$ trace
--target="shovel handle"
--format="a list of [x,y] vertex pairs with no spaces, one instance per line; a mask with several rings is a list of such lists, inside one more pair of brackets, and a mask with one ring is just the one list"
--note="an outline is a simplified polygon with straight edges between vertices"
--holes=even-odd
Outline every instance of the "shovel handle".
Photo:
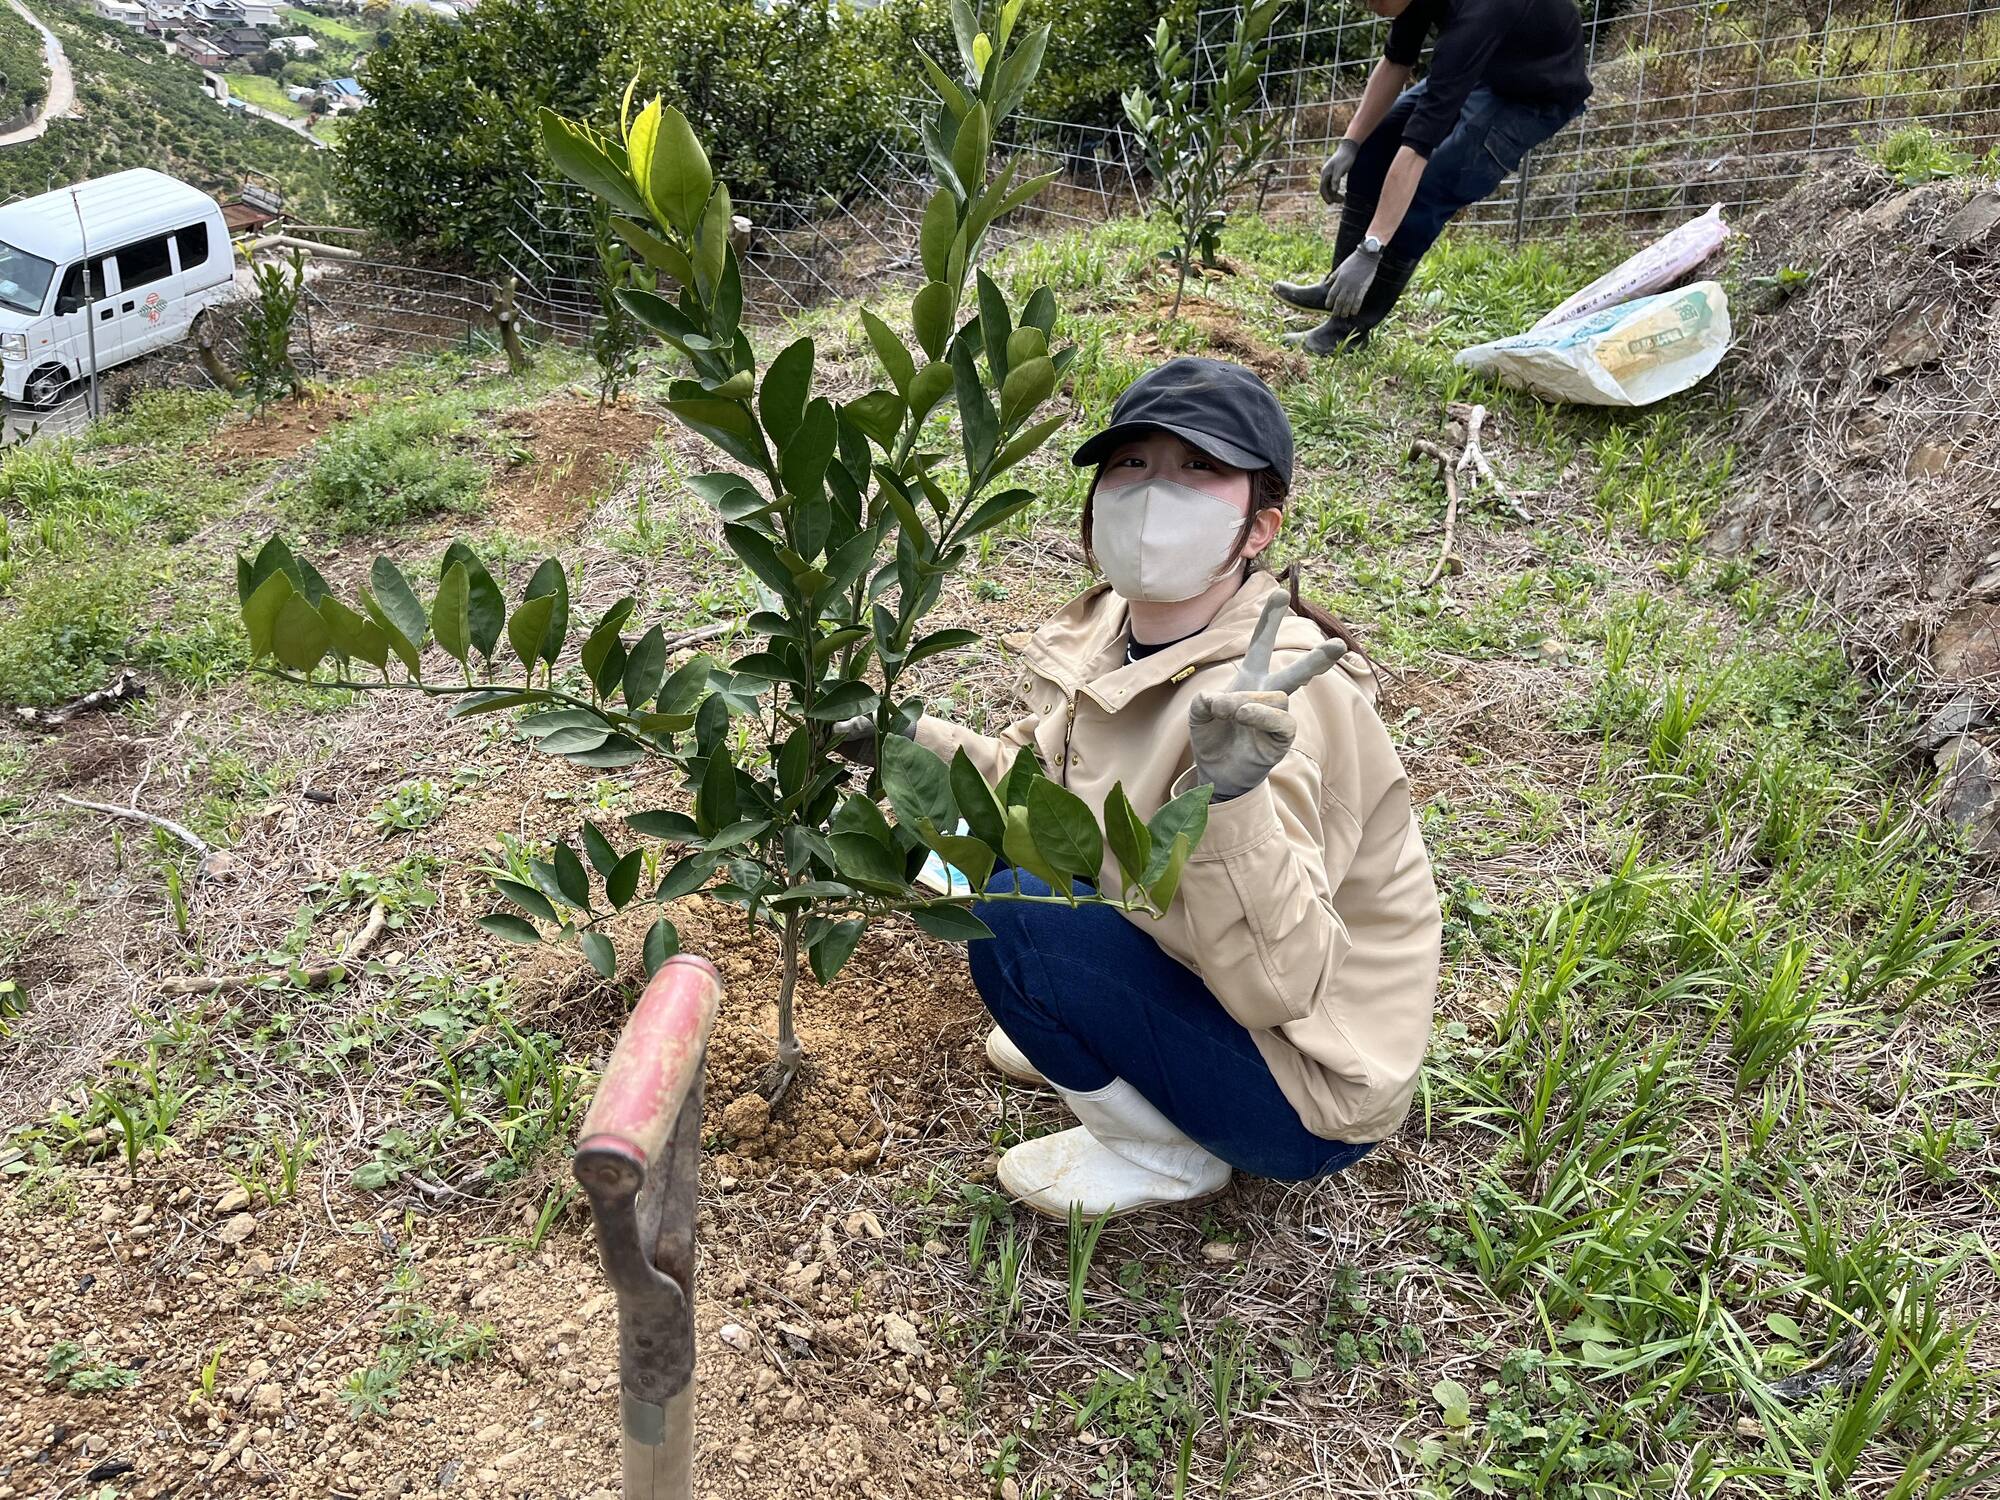
[[693,1433],[693,1291],[696,1190],[704,1049],[721,997],[721,979],[711,964],[691,954],[669,959],[652,977],[614,1047],[579,1139],[572,1170],[590,1200],[603,1267],[618,1299],[624,1500],[690,1500]]
[[657,1162],[687,1095],[698,1079],[704,1045],[719,1005],[723,985],[713,965],[701,957],[683,954],[669,959],[652,977],[614,1047],[582,1129],[576,1154],[611,1175],[622,1177],[628,1170],[633,1191]]

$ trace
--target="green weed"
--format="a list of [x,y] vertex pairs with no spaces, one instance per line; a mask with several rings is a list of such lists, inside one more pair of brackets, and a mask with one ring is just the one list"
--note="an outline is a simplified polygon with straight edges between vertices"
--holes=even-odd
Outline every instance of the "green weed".
[[66,563],[37,568],[17,583],[13,612],[0,616],[0,703],[42,707],[65,701],[103,685],[110,669],[125,659],[140,618],[144,593],[139,570],[120,558],[107,557],[89,567]]
[[351,1373],[342,1383],[340,1394],[350,1416],[356,1420],[387,1415],[393,1403],[401,1394],[401,1379],[408,1366],[407,1356],[400,1351],[384,1350],[374,1362]]
[[168,387],[141,391],[134,395],[124,408],[92,426],[84,440],[90,448],[141,448],[153,453],[177,452],[213,436],[236,408],[228,393],[212,389],[185,389]]
[[56,1385],[73,1394],[90,1394],[116,1391],[134,1386],[140,1380],[138,1371],[118,1366],[96,1355],[77,1342],[65,1339],[57,1342],[51,1349],[46,1361],[43,1377],[44,1385]]
[[1874,146],[1871,155],[1904,188],[1917,187],[1927,182],[1954,177],[1971,170],[1975,159],[1924,125],[1911,125],[1893,132]]
[[340,535],[385,531],[424,517],[472,510],[484,492],[487,471],[460,439],[465,420],[450,403],[431,402],[392,406],[342,427],[316,446],[314,461],[300,488],[298,500],[306,516],[325,523]]
[[1088,1275],[1098,1242],[1111,1217],[1108,1212],[1087,1220],[1082,1213],[1080,1204],[1071,1203],[1069,1213],[1067,1242],[1067,1294],[1068,1326],[1074,1332],[1081,1324],[1084,1314]]
[[429,778],[422,778],[402,782],[368,814],[370,823],[384,833],[415,831],[428,826],[442,816],[449,804],[450,795]]

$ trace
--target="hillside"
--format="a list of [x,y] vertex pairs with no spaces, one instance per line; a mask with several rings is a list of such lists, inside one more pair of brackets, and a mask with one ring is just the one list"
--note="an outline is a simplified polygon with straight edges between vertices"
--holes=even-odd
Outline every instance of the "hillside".
[[78,117],[54,120],[39,140],[0,149],[0,198],[39,193],[47,188],[129,167],[148,166],[172,173],[217,194],[236,192],[247,173],[261,173],[278,182],[302,215],[323,217],[332,203],[330,153],[314,151],[281,127],[223,109],[201,90],[199,71],[183,59],[167,56],[157,44],[116,24],[100,21],[65,0],[53,0],[38,12],[62,41],[76,76]]
[[23,122],[30,118],[47,94],[49,80],[40,36],[29,23],[9,7],[0,7],[0,124]]
[[[1810,596],[1787,591],[1775,559],[1711,554],[1710,524],[1756,483],[1728,435],[1733,375],[1642,413],[1552,407],[1472,378],[1450,356],[1558,300],[1629,247],[1574,239],[1516,250],[1460,235],[1423,264],[1407,312],[1361,356],[1316,363],[1282,351],[1267,280],[1326,262],[1319,235],[1239,224],[1177,323],[1155,229],[1125,221],[1012,247],[993,270],[1016,307],[1046,283],[1077,355],[1057,398],[1075,422],[1021,473],[1037,497],[949,580],[937,620],[979,637],[918,674],[931,709],[989,727],[1017,710],[997,637],[1042,618],[1090,577],[1075,531],[1083,483],[1060,456],[1137,374],[1175,351],[1247,361],[1273,381],[1298,431],[1300,476],[1279,548],[1357,630],[1388,685],[1384,715],[1410,773],[1446,908],[1443,993],[1419,1108],[1397,1137],[1340,1178],[1301,1187],[1245,1179],[1216,1203],[1113,1222],[1091,1254],[993,1190],[994,1150],[1060,1123],[1055,1103],[995,1083],[962,950],[885,921],[834,983],[800,991],[809,1069],[775,1116],[742,1105],[770,1050],[772,944],[706,900],[674,907],[685,947],[714,959],[730,986],[711,1051],[701,1179],[697,1492],[714,1498],[1281,1495],[1971,1495],[1994,1451],[1993,1352],[1971,1320],[1994,1301],[1996,1080],[1986,889],[1954,834],[1924,815],[1898,704],[1851,668]],[[637,979],[597,980],[571,952],[510,949],[480,930],[486,874],[680,795],[656,770],[581,771],[529,748],[503,714],[457,720],[402,694],[304,689],[245,673],[232,558],[280,528],[342,588],[382,552],[427,580],[448,537],[469,538],[513,600],[543,553],[562,557],[584,612],[629,592],[669,630],[721,630],[717,660],[741,654],[760,595],[689,480],[717,457],[664,414],[666,359],[603,412],[576,357],[549,350],[526,380],[489,357],[424,360],[252,416],[219,394],[149,396],[89,439],[0,458],[0,702],[60,700],[133,663],[152,696],[51,735],[0,727],[0,997],[16,1015],[0,1048],[0,1156],[22,1330],[0,1353],[0,1469],[19,1493],[63,1492],[99,1463],[129,1464],[120,1493],[160,1497],[205,1472],[222,1493],[608,1498],[616,1485],[615,1325],[563,1152]],[[1438,468],[1408,456],[1463,401],[1487,404],[1486,452],[1530,513],[1468,497],[1449,543]],[[834,389],[873,383],[869,338],[850,303],[756,333],[762,359],[807,331]],[[226,852],[221,864],[62,799],[156,808]],[[376,907],[387,932],[315,988],[301,972],[355,942]],[[247,970],[248,988],[175,1001],[167,981]],[[902,329],[909,310],[885,293],[868,304]]]

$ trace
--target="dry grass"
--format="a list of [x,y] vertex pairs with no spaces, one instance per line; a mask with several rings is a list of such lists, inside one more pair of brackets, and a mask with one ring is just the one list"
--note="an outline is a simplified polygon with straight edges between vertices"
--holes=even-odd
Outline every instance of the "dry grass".
[[1948,182],[1900,191],[1881,170],[1852,163],[1840,171],[1811,177],[1752,222],[1750,272],[1755,278],[1806,277],[1795,291],[1776,284],[1750,294],[1783,304],[1758,322],[1738,367],[1744,405],[1740,439],[1760,472],[1724,533],[1725,541],[1758,549],[1841,620],[1856,655],[1887,676],[1943,692],[2000,669],[1993,641],[1980,642],[1969,665],[1964,637],[1991,634],[1987,602],[2000,587],[2000,523],[1991,504],[2000,484],[2000,329],[1990,313],[2000,297],[2000,233],[1955,244],[1947,231],[1969,198],[1990,190],[1983,182]]

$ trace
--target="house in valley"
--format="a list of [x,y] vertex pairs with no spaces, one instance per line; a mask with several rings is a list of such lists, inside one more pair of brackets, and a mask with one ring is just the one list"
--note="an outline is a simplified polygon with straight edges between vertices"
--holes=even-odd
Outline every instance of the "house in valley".
[[355,112],[365,107],[369,99],[357,79],[350,77],[324,80],[319,87],[320,96],[324,99],[330,112]]
[[227,57],[241,59],[260,56],[271,49],[270,39],[254,27],[238,26],[211,30],[209,35],[210,45]]

